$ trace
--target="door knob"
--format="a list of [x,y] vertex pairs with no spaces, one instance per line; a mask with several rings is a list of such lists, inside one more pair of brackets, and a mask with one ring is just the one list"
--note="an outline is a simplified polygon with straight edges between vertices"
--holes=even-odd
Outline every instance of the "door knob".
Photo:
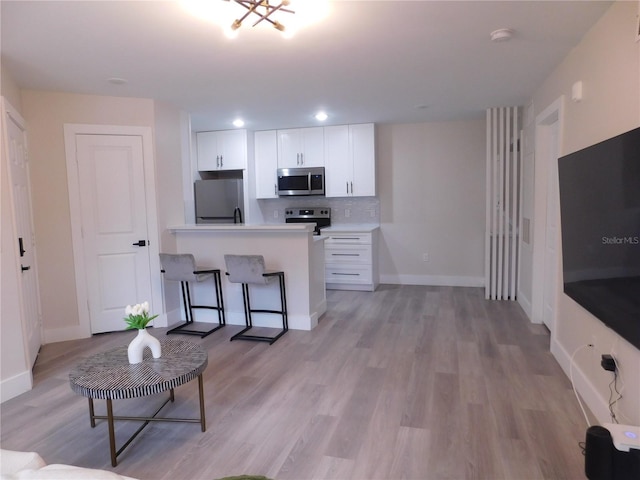
[[146,241],[144,240],[140,240],[137,242],[132,244],[133,246],[137,246],[142,247],[146,246]]

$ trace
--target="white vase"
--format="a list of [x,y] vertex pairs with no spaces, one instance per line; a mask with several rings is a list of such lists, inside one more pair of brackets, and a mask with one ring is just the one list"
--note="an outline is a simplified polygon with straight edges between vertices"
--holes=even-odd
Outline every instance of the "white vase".
[[134,364],[141,363],[143,358],[144,349],[148,346],[151,350],[153,358],[160,358],[161,354],[161,345],[159,340],[154,337],[145,329],[139,329],[137,335],[130,343],[127,350],[129,363]]

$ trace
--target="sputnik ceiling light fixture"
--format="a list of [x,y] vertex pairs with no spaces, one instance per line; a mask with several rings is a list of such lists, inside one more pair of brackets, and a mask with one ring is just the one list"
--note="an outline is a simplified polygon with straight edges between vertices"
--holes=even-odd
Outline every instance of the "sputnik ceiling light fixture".
[[295,14],[293,10],[285,8],[290,4],[290,0],[282,0],[278,3],[270,0],[224,0],[227,1],[232,1],[244,7],[247,11],[243,16],[233,21],[231,28],[234,31],[240,28],[244,20],[252,14],[254,14],[260,18],[252,25],[254,27],[263,21],[266,21],[272,24],[274,28],[282,32],[285,32],[285,27],[282,23],[270,17],[277,11]]

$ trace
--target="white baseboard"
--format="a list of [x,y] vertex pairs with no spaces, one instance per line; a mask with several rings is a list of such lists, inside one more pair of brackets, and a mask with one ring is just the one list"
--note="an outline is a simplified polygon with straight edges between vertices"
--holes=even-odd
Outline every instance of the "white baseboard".
[[605,398],[601,396],[597,389],[576,363],[571,369],[571,354],[565,350],[563,346],[552,338],[550,351],[561,367],[569,379],[573,378],[574,385],[584,404],[591,412],[600,424],[611,421],[608,403]]
[[32,374],[30,370],[25,371],[8,379],[3,380],[0,384],[0,404],[32,389],[33,385]]
[[45,329],[43,332],[43,344],[55,343],[57,342],[87,338],[91,337],[90,333],[86,332],[84,327],[80,326],[76,326],[72,327],[68,327],[53,329]]
[[530,299],[527,298],[522,292],[523,291],[518,290],[517,293],[517,301],[520,305],[527,316],[531,321],[532,318],[532,307]]
[[422,275],[380,275],[380,283],[392,284],[409,285],[438,286],[476,287],[484,287],[485,283],[484,275],[480,277],[464,276],[444,276]]

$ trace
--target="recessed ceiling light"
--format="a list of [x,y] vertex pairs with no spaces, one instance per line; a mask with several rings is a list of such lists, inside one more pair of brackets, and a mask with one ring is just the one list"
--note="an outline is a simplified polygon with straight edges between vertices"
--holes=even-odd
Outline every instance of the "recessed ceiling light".
[[110,83],[114,85],[123,85],[128,83],[128,81],[126,79],[117,77],[112,77],[107,79],[108,83]]
[[507,41],[511,39],[513,35],[513,30],[508,28],[504,28],[493,31],[490,35],[491,41],[496,42],[503,42]]
[[245,123],[242,119],[238,118],[233,121],[233,124],[234,126],[239,128],[244,126],[245,124]]
[[328,119],[328,115],[324,112],[320,111],[322,112],[318,112],[315,116],[315,119],[319,121],[324,121]]
[[428,107],[428,105],[426,104],[419,104],[414,107],[417,109],[427,109]]

